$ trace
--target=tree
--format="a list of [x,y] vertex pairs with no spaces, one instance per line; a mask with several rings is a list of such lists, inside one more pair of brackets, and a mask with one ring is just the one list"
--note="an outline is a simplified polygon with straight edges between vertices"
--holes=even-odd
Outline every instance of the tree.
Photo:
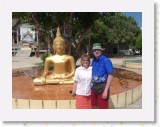
[[141,51],[139,52],[142,53],[142,34],[140,34],[137,38],[135,44],[135,46],[134,46],[136,50],[137,50]]
[[87,47],[86,45],[90,45],[89,46],[93,43],[98,41],[103,43],[103,45],[111,45],[109,46],[117,45],[121,43],[123,43],[134,46],[137,37],[141,32],[136,22],[133,18],[124,16],[122,13],[106,12],[53,12],[13,12],[13,18],[18,18],[21,22],[22,23],[28,23],[35,26],[36,29],[39,33],[39,37],[43,39],[44,39],[46,45],[52,45],[53,39],[55,37],[51,37],[51,35],[55,35],[57,27],[59,27],[64,38],[66,42],[67,48],[67,54],[71,54],[76,57],[79,57],[81,53],[80,54],[81,50]]
[[[34,25],[37,31],[39,32],[40,36],[43,35],[42,37],[45,38],[45,41],[47,45],[49,42],[50,46],[52,42],[51,39],[51,32],[54,36],[55,34],[57,26],[58,27],[60,27],[62,33],[64,38],[66,41],[68,52],[66,53],[71,54],[71,50],[72,42],[70,41],[74,41],[77,40],[78,43],[75,43],[75,50],[79,52],[79,48],[80,48],[83,41],[91,31],[91,28],[95,20],[101,16],[102,16],[102,13],[94,12],[87,12],[83,13],[77,12],[61,12],[57,13],[53,12],[54,13],[48,12],[14,12],[13,14],[13,18],[18,18],[21,22],[22,23],[28,23]],[[103,14],[107,15],[110,13],[105,13]]]
[[[112,15],[108,16],[104,16],[104,15],[96,20],[93,25],[91,31],[92,35],[91,33],[92,42],[96,42],[98,41],[102,43],[103,43],[104,46],[108,48],[106,49],[112,49],[113,45],[114,47],[120,44],[126,44],[131,46],[134,47],[137,36],[141,33],[141,31],[136,22],[133,18],[129,17],[127,17],[121,13],[113,13]],[[105,46],[106,45],[108,46]]]

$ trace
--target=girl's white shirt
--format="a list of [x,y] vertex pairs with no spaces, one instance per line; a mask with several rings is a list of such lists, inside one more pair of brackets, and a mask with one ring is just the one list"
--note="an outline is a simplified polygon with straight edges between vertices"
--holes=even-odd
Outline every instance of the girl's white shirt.
[[81,66],[77,68],[75,72],[74,79],[74,80],[78,82],[77,85],[76,94],[79,95],[87,96],[91,95],[90,85],[92,77],[92,68],[91,66],[88,68],[87,69],[82,66]]

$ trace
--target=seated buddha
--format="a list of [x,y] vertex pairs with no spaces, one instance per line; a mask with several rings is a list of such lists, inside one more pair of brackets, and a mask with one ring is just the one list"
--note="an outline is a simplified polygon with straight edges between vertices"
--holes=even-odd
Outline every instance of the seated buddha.
[[[75,68],[75,62],[73,57],[69,55],[65,54],[65,42],[61,35],[59,28],[57,30],[56,37],[53,42],[53,47],[55,54],[52,56],[47,57],[44,64],[44,72],[42,76],[40,77],[38,77],[33,80],[33,84],[36,85],[54,84],[67,84],[74,83],[73,76],[74,76]],[[50,70],[49,69],[52,64],[53,66],[53,70],[50,74]]]

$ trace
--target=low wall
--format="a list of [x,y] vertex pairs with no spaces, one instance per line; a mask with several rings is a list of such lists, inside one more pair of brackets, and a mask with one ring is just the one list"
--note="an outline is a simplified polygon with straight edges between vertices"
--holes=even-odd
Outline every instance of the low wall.
[[[76,101],[74,100],[38,100],[22,99],[12,98],[12,108],[15,109],[75,109],[75,105]],[[142,97],[142,85],[139,86],[131,90],[129,90],[125,92],[117,94],[111,95],[109,99],[109,108],[111,109],[115,109],[124,108],[135,102]],[[135,107],[132,108],[139,108],[135,105]]]
[[[142,69],[142,63],[141,62],[138,62],[136,63],[136,62],[134,62],[134,60],[130,61],[129,60],[125,60],[123,61],[123,65],[122,65],[123,67],[127,67],[127,68],[136,68],[136,69]],[[136,61],[136,60],[135,61]],[[132,62],[133,61],[133,62]]]

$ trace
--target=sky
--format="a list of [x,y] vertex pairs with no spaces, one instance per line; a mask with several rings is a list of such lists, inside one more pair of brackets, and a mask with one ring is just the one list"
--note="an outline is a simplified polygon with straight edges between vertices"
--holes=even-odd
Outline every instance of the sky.
[[142,12],[125,12],[124,14],[129,17],[130,17],[130,16],[134,18],[138,24],[139,27],[142,28]]

